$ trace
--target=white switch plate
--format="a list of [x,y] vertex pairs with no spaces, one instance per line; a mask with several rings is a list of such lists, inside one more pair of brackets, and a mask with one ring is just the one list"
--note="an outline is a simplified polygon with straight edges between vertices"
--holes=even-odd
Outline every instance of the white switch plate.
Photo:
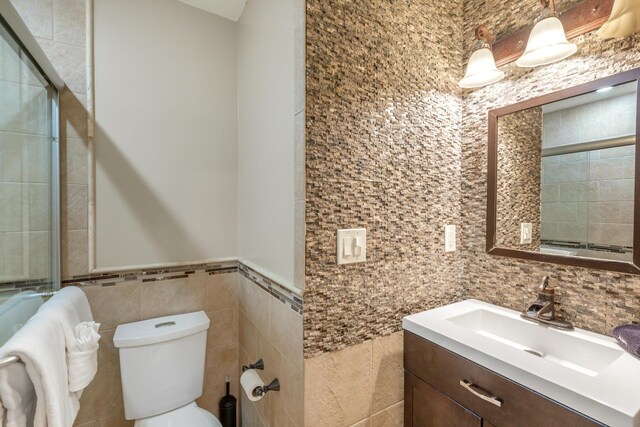
[[366,229],[346,229],[337,231],[337,264],[339,265],[364,262],[366,261]]
[[532,242],[532,238],[533,224],[531,223],[521,223],[521,230],[520,243],[523,244],[531,244]]
[[456,225],[445,225],[445,252],[452,252],[456,251]]

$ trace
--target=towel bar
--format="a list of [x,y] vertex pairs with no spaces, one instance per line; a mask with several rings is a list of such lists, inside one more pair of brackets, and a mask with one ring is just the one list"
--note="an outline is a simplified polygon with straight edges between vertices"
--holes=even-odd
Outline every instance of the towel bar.
[[0,368],[2,368],[11,364],[15,362],[20,360],[18,356],[9,356],[0,359]]

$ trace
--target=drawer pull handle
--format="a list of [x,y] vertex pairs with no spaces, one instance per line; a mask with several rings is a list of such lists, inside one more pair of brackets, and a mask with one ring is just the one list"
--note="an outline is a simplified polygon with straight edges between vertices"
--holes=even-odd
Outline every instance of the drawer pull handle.
[[498,407],[502,407],[502,401],[498,398],[480,387],[465,380],[460,380],[460,385],[477,397]]

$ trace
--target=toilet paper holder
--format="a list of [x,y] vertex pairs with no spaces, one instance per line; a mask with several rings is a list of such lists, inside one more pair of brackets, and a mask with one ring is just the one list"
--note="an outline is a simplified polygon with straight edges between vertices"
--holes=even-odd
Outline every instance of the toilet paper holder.
[[251,369],[264,370],[264,364],[263,359],[259,359],[258,361],[254,363],[247,366],[248,365],[244,365],[242,368],[242,372],[244,372]]
[[[280,384],[278,378],[276,378],[269,383],[269,384],[261,386],[255,387],[252,391],[252,395],[255,397],[261,397],[265,394],[270,391],[280,391]],[[242,366],[242,372],[252,369],[259,370],[264,370],[264,363],[263,359],[259,359],[258,361],[252,364]]]
[[256,397],[260,397],[270,391],[280,391],[280,384],[278,378],[276,378],[267,385],[259,387],[256,387],[252,392],[255,398]]

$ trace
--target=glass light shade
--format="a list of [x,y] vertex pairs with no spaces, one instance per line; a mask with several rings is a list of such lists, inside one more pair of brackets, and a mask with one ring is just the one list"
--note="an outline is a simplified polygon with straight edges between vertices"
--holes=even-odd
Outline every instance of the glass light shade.
[[459,86],[463,88],[477,88],[498,82],[504,78],[504,72],[500,71],[497,69],[493,55],[489,48],[484,47],[473,52],[469,60],[464,78],[459,82]]
[[599,38],[605,39],[629,36],[640,31],[640,2],[636,0],[615,0],[610,17],[606,23],[598,30],[597,34]]
[[537,22],[532,30],[524,53],[516,62],[517,67],[533,67],[545,65],[567,58],[577,51],[577,45],[568,42],[562,23],[556,16],[549,16]]

